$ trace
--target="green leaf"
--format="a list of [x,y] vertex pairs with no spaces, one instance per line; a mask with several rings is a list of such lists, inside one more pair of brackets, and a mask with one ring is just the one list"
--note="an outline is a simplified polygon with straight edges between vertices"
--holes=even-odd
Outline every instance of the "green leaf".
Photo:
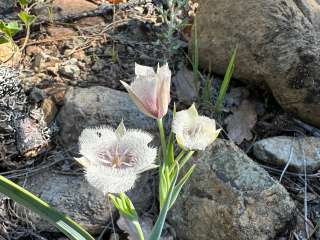
[[166,217],[171,205],[172,197],[174,189],[178,176],[179,171],[179,167],[177,165],[176,175],[175,175],[170,187],[169,191],[163,206],[161,209],[157,220],[150,235],[149,240],[159,240],[161,235],[162,230],[165,222]]
[[[167,159],[168,159],[167,163],[171,166],[174,164],[174,143],[175,139],[174,134],[172,130],[172,126],[171,129],[168,140],[167,153]],[[174,102],[173,113],[173,120],[176,114],[176,106]]]
[[94,240],[94,238],[88,233],[79,225],[71,219],[50,206],[45,202],[28,191],[2,176],[0,174],[0,192],[4,194],[13,200],[25,207],[29,209],[38,214],[45,219],[55,226],[63,233],[72,240]]
[[194,21],[193,31],[192,38],[192,60],[193,74],[193,78],[194,84],[197,94],[199,93],[200,83],[199,64],[199,54],[198,37],[197,22],[197,18],[195,18]]
[[5,37],[0,37],[0,44],[1,44],[9,42],[9,40]]
[[235,50],[234,50],[228,65],[227,70],[224,77],[221,88],[220,88],[218,97],[216,101],[215,107],[215,111],[216,113],[220,113],[228,87],[235,67],[235,63],[238,46],[237,48],[236,46]]
[[193,172],[196,165],[194,164],[188,171],[175,187],[173,192],[171,200],[170,207],[171,208],[175,202],[182,188],[187,181],[189,179]]
[[29,3],[29,1],[27,0],[19,0],[19,3],[21,7],[22,8],[28,5]]
[[18,15],[19,17],[23,22],[26,26],[31,26],[34,22],[36,20],[36,16],[28,14],[26,11],[20,11],[20,13]]
[[22,29],[20,25],[19,26],[18,22],[14,21],[7,23],[4,22],[0,20],[0,31],[2,31],[5,35],[6,33],[7,37],[11,38],[18,32]]
[[166,194],[167,194],[166,183],[166,181],[164,173],[164,166],[162,165],[159,169],[159,176],[160,180],[159,185],[159,195],[160,209],[161,209],[164,203]]

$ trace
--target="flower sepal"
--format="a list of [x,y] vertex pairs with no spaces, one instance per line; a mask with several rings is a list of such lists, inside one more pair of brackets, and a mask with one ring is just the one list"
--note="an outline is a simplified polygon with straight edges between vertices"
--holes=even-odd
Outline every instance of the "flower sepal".
[[134,207],[134,206],[128,196],[124,193],[119,193],[118,196],[116,196],[112,194],[108,194],[108,195],[111,200],[113,204],[117,209],[120,213],[122,215],[131,221],[138,221],[138,215]]

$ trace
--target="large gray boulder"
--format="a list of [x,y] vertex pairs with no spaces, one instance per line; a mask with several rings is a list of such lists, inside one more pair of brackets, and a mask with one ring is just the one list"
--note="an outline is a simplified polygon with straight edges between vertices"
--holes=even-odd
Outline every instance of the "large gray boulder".
[[129,97],[127,93],[100,86],[95,86],[88,88],[69,88],[65,96],[65,100],[64,105],[61,109],[57,119],[61,128],[60,135],[64,143],[69,146],[78,142],[78,138],[82,130],[87,127],[94,127],[102,125],[110,125],[115,128],[121,121],[123,119],[127,128],[140,128],[146,131],[153,132],[157,132],[157,126],[155,120],[148,117],[141,113]]
[[[83,175],[69,175],[54,173],[48,170],[42,172],[24,180],[20,184],[22,185],[28,190],[42,199],[58,210],[69,216],[88,231],[92,234],[100,234],[105,227],[110,221],[110,219],[112,213],[114,218],[118,215],[112,203],[108,204],[107,197],[87,183]],[[139,213],[143,213],[150,207],[153,202],[152,189],[150,182],[150,174],[144,173],[136,183],[136,187],[131,190],[128,194]],[[20,216],[23,212],[24,218],[25,218],[32,222],[38,231],[58,232],[58,230],[48,222],[34,213],[24,209],[25,208],[18,207],[16,211]],[[110,206],[112,210],[110,212]]]
[[174,227],[180,239],[189,240],[199,239],[204,240],[262,240],[273,239],[285,229],[289,229],[295,222],[295,205],[285,188],[271,177],[236,146],[230,142],[221,140],[217,140],[212,147],[198,156],[194,161],[197,165],[195,170],[189,181],[186,185],[172,209],[168,220]]
[[199,2],[199,8],[197,14],[197,18],[200,64],[204,67],[211,68],[213,72],[224,74],[232,51],[238,44],[237,64],[234,74],[235,78],[260,86],[265,86],[270,89],[281,106],[285,109],[299,116],[307,122],[320,126],[320,57],[319,53],[320,45],[320,4],[318,0],[276,0],[272,1],[260,0],[204,0]]

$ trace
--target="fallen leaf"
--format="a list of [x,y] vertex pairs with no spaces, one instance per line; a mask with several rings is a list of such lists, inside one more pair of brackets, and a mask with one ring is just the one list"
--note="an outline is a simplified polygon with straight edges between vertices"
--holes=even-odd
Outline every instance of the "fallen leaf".
[[3,62],[7,62],[6,63],[5,65],[10,66],[14,66],[18,64],[20,59],[21,55],[20,51],[19,51],[13,47],[11,43],[2,43],[4,44],[0,44],[0,66]]
[[225,122],[227,125],[228,136],[229,136],[231,140],[232,140],[238,144],[242,143],[244,139],[249,140],[251,140],[253,136],[251,131],[252,129],[255,125],[257,121],[257,114],[255,108],[255,104],[247,100],[243,100],[240,105],[239,108],[234,111],[232,115],[228,116],[225,120]]

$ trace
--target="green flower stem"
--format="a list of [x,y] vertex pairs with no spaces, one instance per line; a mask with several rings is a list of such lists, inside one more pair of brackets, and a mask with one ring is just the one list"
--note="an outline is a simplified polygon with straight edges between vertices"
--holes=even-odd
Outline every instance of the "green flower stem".
[[160,119],[157,119],[157,122],[160,134],[160,137],[162,149],[162,154],[163,160],[166,156],[166,143],[165,132],[164,130],[162,118],[158,118]]
[[139,240],[144,240],[144,235],[140,224],[139,221],[132,221],[132,222],[136,229],[137,233],[139,237]]
[[175,161],[179,162],[184,155],[185,155],[186,151],[185,150],[181,150],[181,151],[177,157],[176,157]]
[[181,169],[184,165],[185,165],[190,158],[191,158],[195,151],[189,151],[186,156],[182,159],[180,163],[179,164]]

